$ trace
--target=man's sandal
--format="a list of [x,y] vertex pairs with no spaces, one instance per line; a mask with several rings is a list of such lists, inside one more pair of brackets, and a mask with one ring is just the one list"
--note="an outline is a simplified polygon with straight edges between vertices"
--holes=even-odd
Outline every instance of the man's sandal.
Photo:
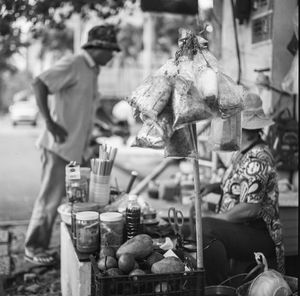
[[39,253],[31,255],[25,254],[25,260],[35,265],[42,266],[51,266],[55,265],[57,261],[55,257],[55,256],[42,252],[44,253]]

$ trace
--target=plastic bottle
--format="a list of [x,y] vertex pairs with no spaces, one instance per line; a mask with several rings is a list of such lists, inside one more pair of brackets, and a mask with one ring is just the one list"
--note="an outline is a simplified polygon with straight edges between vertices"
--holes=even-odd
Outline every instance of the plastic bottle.
[[126,234],[127,240],[133,237],[138,234],[139,234],[140,226],[141,220],[140,222],[141,216],[141,210],[140,206],[137,201],[137,195],[129,195],[128,200],[128,205],[127,203],[125,218],[126,216]]

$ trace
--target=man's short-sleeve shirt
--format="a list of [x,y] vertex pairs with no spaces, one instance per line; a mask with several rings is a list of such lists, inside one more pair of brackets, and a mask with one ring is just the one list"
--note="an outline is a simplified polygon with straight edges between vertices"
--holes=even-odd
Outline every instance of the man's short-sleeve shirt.
[[50,95],[48,101],[50,112],[53,120],[65,128],[68,133],[68,137],[64,143],[56,143],[51,133],[46,129],[44,129],[41,136],[38,140],[37,145],[45,148],[55,153],[64,159],[68,161],[74,160],[80,163],[87,147],[92,125],[94,100],[96,99],[98,90],[97,87],[97,80],[99,69],[95,64],[86,51],[78,55],[70,55],[63,58],[56,63],[53,67],[39,75],[38,77],[48,88]]

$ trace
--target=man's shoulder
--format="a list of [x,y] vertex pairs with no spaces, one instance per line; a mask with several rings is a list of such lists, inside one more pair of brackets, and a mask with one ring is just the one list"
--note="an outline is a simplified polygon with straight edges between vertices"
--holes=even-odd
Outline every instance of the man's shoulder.
[[61,57],[55,64],[55,65],[66,64],[73,64],[80,63],[83,59],[83,57],[81,55],[77,54],[76,54],[71,53],[67,54]]
[[59,71],[63,69],[66,70],[68,69],[69,72],[73,71],[77,72],[78,67],[79,69],[83,67],[83,64],[84,60],[82,56],[71,53],[70,53],[63,56],[53,63],[53,65],[38,75],[37,78],[43,77],[43,76],[58,70]]

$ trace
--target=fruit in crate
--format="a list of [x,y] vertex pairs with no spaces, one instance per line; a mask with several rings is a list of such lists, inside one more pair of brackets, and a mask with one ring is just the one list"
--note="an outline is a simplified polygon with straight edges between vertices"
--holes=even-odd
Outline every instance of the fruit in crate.
[[118,260],[118,265],[119,269],[123,271],[126,275],[127,274],[133,270],[135,266],[135,259],[133,255],[129,253],[125,253],[121,255]]
[[115,276],[119,276],[125,274],[118,268],[111,268],[107,270],[106,270],[105,274],[108,276],[114,277]]
[[167,273],[171,273],[182,272],[185,270],[185,266],[184,264],[179,258],[171,256],[172,257],[167,257],[153,264],[151,268],[151,272],[156,274]]
[[118,258],[123,254],[128,253],[133,255],[135,259],[142,259],[146,257],[153,252],[153,243],[152,239],[149,235],[145,234],[139,234],[130,239],[120,246],[116,253],[117,258]]
[[118,266],[118,262],[117,261],[114,257],[110,256],[105,256],[99,259],[97,265],[98,263],[98,268],[102,271],[109,270],[107,269],[113,268]]
[[133,270],[129,273],[129,277],[130,276],[145,275],[146,274],[145,271],[144,271],[140,269],[135,269]]
[[99,256],[101,258],[102,258],[106,256],[116,257],[115,256],[115,251],[112,247],[107,246],[101,247],[100,253]]
[[153,252],[149,255],[151,256],[148,256],[146,260],[148,265],[151,267],[153,264],[165,258],[161,253],[157,252]]

